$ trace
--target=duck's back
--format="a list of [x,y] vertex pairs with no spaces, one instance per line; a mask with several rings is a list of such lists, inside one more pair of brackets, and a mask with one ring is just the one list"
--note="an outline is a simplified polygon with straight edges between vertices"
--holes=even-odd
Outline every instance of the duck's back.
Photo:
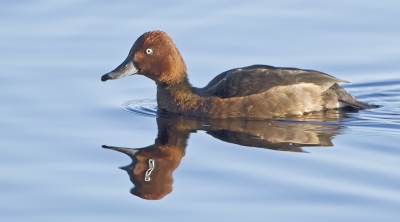
[[263,108],[257,112],[263,111],[268,115],[300,115],[308,112],[339,108],[341,106],[349,106],[356,109],[375,108],[377,107],[357,100],[336,83],[341,82],[347,82],[322,72],[292,68],[285,68],[262,65],[254,65],[247,67],[232,69],[222,73],[217,76],[206,86],[198,91],[202,96],[217,97],[223,100],[231,100],[235,102],[241,101],[240,104],[244,106],[257,107]]
[[259,94],[267,91],[274,87],[285,86],[290,86],[303,83],[311,83],[321,88],[321,91],[325,91],[337,82],[347,82],[324,73],[312,70],[305,70],[293,68],[283,68],[264,65],[254,65],[247,67],[232,69],[222,73],[215,77],[208,85],[201,89],[205,95],[213,96],[217,96],[221,98],[225,98],[249,96],[255,94]]

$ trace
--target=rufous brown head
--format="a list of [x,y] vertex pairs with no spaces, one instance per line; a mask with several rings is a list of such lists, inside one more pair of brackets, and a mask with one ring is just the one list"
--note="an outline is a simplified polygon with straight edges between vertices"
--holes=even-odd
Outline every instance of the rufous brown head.
[[186,66],[180,53],[172,40],[168,35],[168,34],[162,31],[157,30],[144,33],[143,35],[138,38],[132,47],[125,61],[112,71],[102,76],[101,80],[106,81],[112,79],[117,79],[136,74],[140,74],[148,77],[156,82],[156,84],[171,84],[175,82],[178,82],[184,78],[186,74]]

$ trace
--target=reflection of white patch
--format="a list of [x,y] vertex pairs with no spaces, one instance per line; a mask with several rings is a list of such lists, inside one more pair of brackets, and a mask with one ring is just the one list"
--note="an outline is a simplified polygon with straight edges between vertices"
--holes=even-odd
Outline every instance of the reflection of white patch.
[[151,174],[155,167],[155,161],[153,159],[149,159],[148,161],[149,167],[147,171],[146,170],[144,179],[146,182],[151,180],[150,175],[151,177]]

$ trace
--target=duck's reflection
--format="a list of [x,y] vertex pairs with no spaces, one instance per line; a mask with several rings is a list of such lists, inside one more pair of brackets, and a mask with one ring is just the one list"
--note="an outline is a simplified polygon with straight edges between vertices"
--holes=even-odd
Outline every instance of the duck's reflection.
[[158,134],[154,144],[143,148],[128,148],[109,146],[102,146],[105,148],[115,150],[126,154],[131,157],[132,161],[130,165],[121,168],[127,172],[134,186],[131,191],[131,193],[144,199],[155,200],[160,199],[171,192],[173,180],[172,175],[173,171],[179,166],[180,162],[184,155],[190,133],[196,132],[198,130],[203,130],[214,137],[227,142],[245,146],[263,148],[283,151],[302,152],[301,148],[307,146],[332,146],[331,138],[338,134],[338,130],[343,127],[337,124],[341,114],[338,110],[332,110],[328,112],[318,113],[301,117],[282,120],[266,120],[262,121],[234,119],[197,119],[180,116],[162,114],[157,118],[158,130]]

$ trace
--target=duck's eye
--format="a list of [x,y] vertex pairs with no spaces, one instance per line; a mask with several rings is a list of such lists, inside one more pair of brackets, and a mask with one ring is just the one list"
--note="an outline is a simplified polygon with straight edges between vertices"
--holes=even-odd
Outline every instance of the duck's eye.
[[148,54],[152,54],[153,50],[149,48],[147,49],[146,49],[145,53]]

